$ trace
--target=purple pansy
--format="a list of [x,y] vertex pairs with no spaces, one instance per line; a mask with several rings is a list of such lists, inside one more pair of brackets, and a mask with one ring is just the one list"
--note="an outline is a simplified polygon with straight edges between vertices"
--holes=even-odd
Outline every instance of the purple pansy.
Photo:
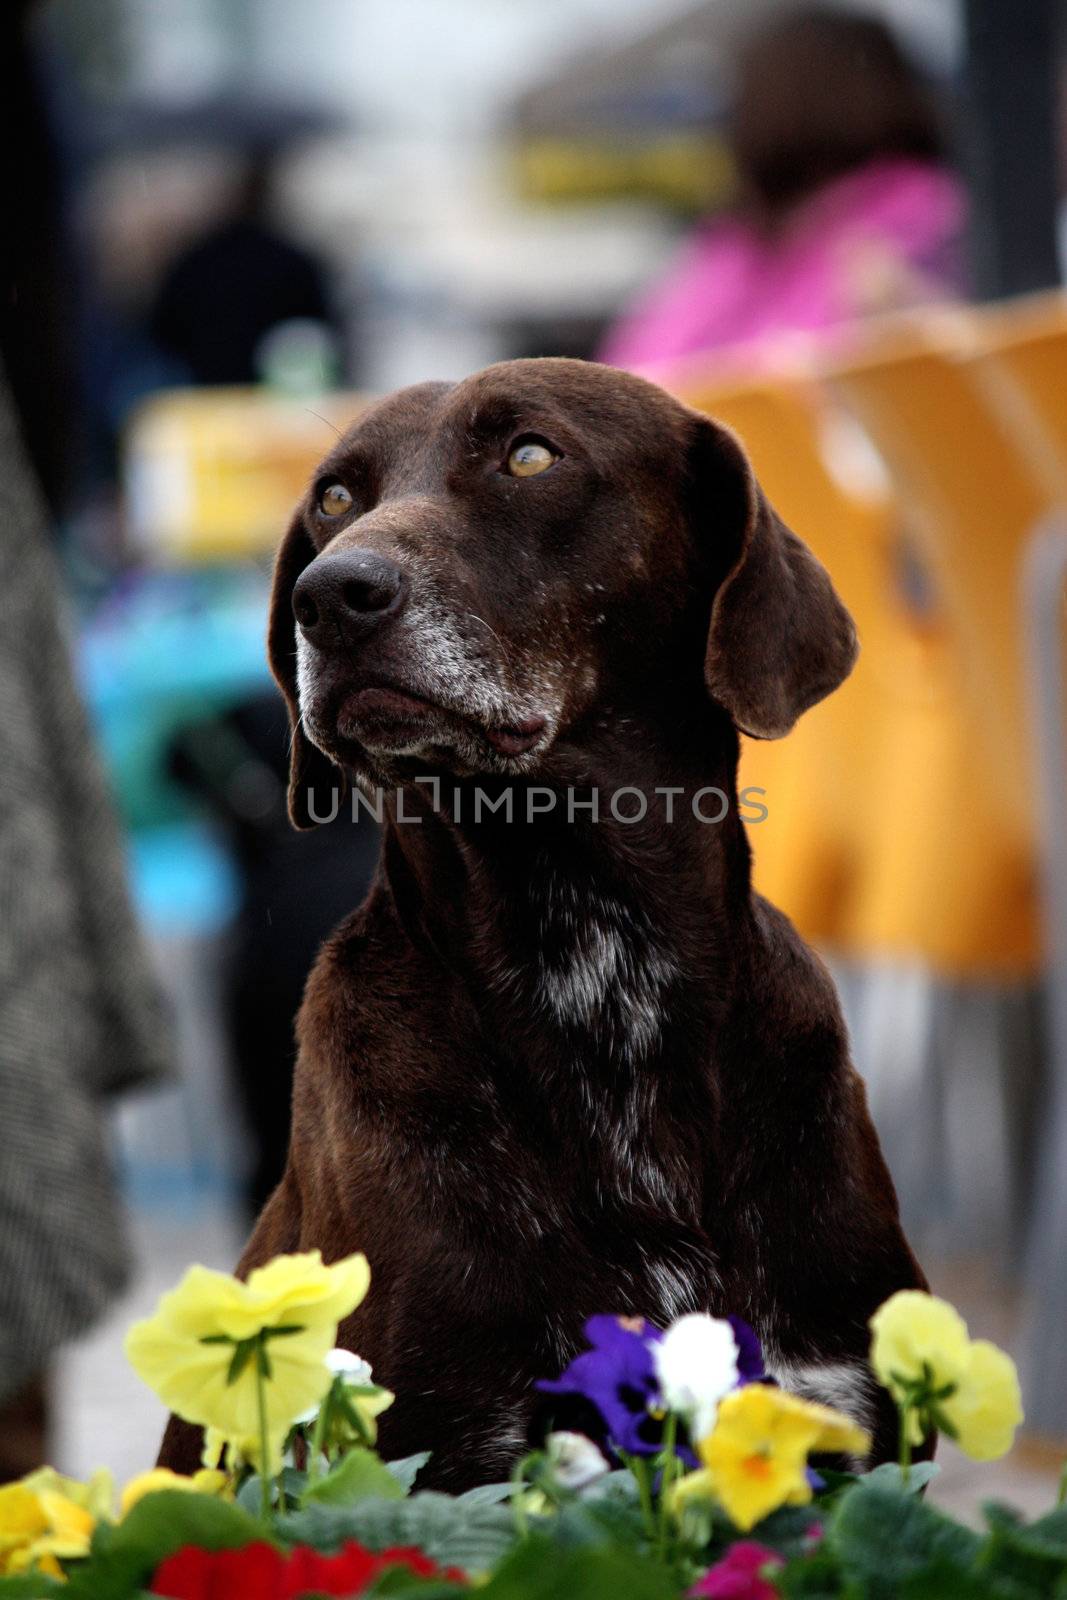
[[[576,1398],[594,1407],[603,1421],[607,1444],[621,1452],[638,1455],[653,1455],[661,1448],[663,1435],[662,1401],[651,1348],[663,1338],[663,1331],[642,1318],[599,1315],[588,1320],[583,1331],[592,1348],[576,1356],[558,1380],[540,1380],[535,1386],[544,1393]],[[728,1318],[737,1346],[740,1384],[769,1380],[764,1368],[759,1339],[751,1327],[739,1317]],[[678,1444],[678,1454],[691,1466],[698,1464],[683,1437]]]
[[576,1395],[592,1403],[603,1418],[610,1443],[617,1449],[634,1454],[653,1454],[661,1447],[663,1420],[652,1416],[649,1409],[658,1403],[659,1393],[650,1346],[662,1338],[662,1331],[642,1319],[597,1315],[588,1320],[583,1331],[592,1348],[576,1357],[558,1380],[541,1380],[535,1386],[548,1394]]
[[739,1317],[731,1315],[726,1318],[732,1329],[738,1349],[738,1368],[741,1384],[766,1381],[768,1376],[764,1366],[759,1338],[749,1324]]

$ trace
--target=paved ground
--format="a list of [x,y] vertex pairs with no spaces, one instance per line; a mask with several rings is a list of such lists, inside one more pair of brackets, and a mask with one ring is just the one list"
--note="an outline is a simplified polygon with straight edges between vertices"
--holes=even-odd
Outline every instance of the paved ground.
[[[141,1218],[134,1229],[140,1270],[130,1292],[108,1320],[90,1338],[68,1351],[57,1373],[57,1411],[63,1423],[53,1451],[56,1466],[79,1477],[98,1465],[108,1465],[120,1483],[152,1463],[164,1420],[162,1407],[131,1371],[122,1354],[122,1337],[131,1320],[152,1310],[160,1294],[173,1285],[191,1261],[229,1269],[240,1250],[239,1226],[232,1216],[220,1208],[179,1224]],[[1032,1516],[1051,1506],[1058,1481],[1054,1453],[1020,1449],[1007,1461],[983,1467],[969,1462],[946,1443],[938,1453],[942,1472],[931,1493],[934,1500],[956,1514],[976,1522],[981,1502],[991,1499],[1010,1501]],[[999,1292],[990,1270],[973,1265],[933,1272],[934,1286],[956,1302],[976,1333],[991,1337],[1011,1347],[1014,1337],[1011,1298]]]

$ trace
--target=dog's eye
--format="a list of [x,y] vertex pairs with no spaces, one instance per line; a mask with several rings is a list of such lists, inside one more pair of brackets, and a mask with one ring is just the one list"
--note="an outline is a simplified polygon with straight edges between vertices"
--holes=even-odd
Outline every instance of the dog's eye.
[[516,477],[525,477],[537,475],[549,469],[560,459],[560,454],[540,438],[528,437],[515,442],[507,458],[506,469],[509,474]]
[[318,504],[322,513],[328,517],[338,517],[343,515],[352,507],[353,501],[352,497],[348,490],[341,483],[334,483],[327,486],[320,495]]

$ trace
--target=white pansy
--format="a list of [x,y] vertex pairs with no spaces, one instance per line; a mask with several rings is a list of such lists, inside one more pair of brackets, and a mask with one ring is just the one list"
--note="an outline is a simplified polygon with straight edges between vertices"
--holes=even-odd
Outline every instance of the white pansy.
[[664,1407],[679,1414],[686,1420],[694,1444],[706,1437],[714,1427],[719,1401],[739,1383],[738,1345],[729,1321],[700,1313],[682,1316],[667,1329],[661,1341],[651,1346]]
[[335,1376],[342,1375],[347,1385],[368,1386],[373,1382],[371,1365],[355,1353],[339,1348],[333,1348],[325,1357],[326,1364]]
[[578,1490],[597,1480],[610,1470],[608,1462],[594,1442],[580,1433],[562,1430],[548,1435],[546,1442],[546,1454],[554,1477],[563,1488]]
[[[335,1348],[326,1353],[325,1362],[333,1377],[340,1376],[344,1378],[346,1385],[367,1386],[372,1384],[372,1368],[364,1359],[353,1353],[340,1348]],[[296,1420],[294,1426],[305,1426],[314,1422],[321,1406],[317,1405],[302,1413]]]

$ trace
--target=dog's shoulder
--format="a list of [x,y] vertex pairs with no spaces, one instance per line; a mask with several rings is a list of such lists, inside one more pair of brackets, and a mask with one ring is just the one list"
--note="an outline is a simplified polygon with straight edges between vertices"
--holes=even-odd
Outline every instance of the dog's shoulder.
[[807,1043],[831,1057],[847,1059],[847,1032],[833,978],[822,960],[801,936],[786,915],[759,895],[752,895],[753,913],[740,967],[738,993],[753,1022],[781,1045]]
[[469,1048],[475,1027],[474,1016],[456,1016],[465,1004],[465,992],[433,950],[412,939],[388,893],[378,885],[359,909],[343,921],[324,944],[309,977],[297,1023],[300,1052],[299,1088],[310,1079],[339,1074],[375,1093],[387,1086],[390,1102],[420,1089],[432,1063],[435,1076],[447,1076],[450,1059],[460,1056],[455,1040],[466,1040]]

